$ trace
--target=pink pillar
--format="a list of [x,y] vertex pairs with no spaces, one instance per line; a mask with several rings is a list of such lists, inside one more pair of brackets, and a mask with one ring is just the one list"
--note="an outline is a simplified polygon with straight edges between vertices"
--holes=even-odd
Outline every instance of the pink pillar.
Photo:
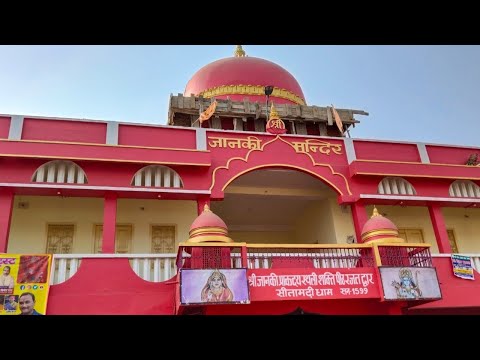
[[452,251],[449,240],[445,224],[444,219],[440,206],[436,205],[428,205],[429,212],[433,227],[438,247],[440,253],[451,253]]
[[354,225],[356,237],[356,242],[361,244],[362,240],[361,235],[363,226],[367,222],[368,218],[365,207],[363,204],[356,202],[358,203],[353,203],[351,206],[352,214]]
[[14,194],[11,189],[0,189],[0,253],[7,253],[9,235],[10,225],[13,206]]
[[210,198],[208,197],[198,197],[197,200],[197,211],[199,216],[202,212],[203,212],[204,208],[205,203],[206,204],[210,207]]
[[104,201],[104,213],[103,230],[102,249],[102,253],[107,254],[111,254],[115,253],[115,240],[116,224],[117,202],[117,195],[113,193],[106,193]]

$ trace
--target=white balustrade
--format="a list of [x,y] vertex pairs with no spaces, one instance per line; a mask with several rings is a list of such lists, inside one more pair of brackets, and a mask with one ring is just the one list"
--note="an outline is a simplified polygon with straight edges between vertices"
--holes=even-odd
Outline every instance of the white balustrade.
[[[176,260],[176,254],[167,254],[54,254],[52,262],[52,273],[50,279],[50,284],[52,285],[61,283],[71,278],[77,271],[81,265],[82,258],[128,258],[133,271],[141,278],[147,281],[156,282],[160,282],[165,281],[171,278],[177,273]],[[267,268],[271,268],[271,257],[283,257],[293,259],[296,257],[303,259],[307,257],[312,257],[314,268],[333,268],[331,267],[350,268],[355,267],[357,259],[353,258],[344,258],[340,255],[332,253],[307,254],[297,253],[293,253],[289,254],[285,253],[252,253],[248,255],[248,267],[252,269]],[[472,265],[475,270],[480,272],[480,254],[458,254],[472,258]],[[241,267],[241,255],[236,253],[232,253],[232,263],[236,268]],[[432,257],[450,257],[451,254],[432,254]]]
[[81,265],[82,259],[89,258],[109,258],[113,259],[120,258],[128,258],[133,271],[141,278],[147,281],[156,282],[166,281],[171,278],[177,273],[176,262],[176,254],[167,253],[169,254],[57,254],[53,255],[50,280],[51,285],[62,283],[71,278],[77,271]]
[[[472,266],[477,272],[480,272],[480,254],[471,254],[467,253],[467,254],[460,253],[455,255],[467,256],[471,258]],[[432,254],[432,257],[451,257],[451,254]]]

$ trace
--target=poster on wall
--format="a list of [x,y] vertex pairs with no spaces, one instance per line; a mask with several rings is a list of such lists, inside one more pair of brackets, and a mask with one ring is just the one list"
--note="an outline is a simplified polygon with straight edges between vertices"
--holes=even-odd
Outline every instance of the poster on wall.
[[243,268],[239,269],[180,269],[180,296],[182,305],[201,304],[226,304],[231,303],[242,304],[246,304],[250,303],[246,269]]
[[438,299],[442,298],[441,292],[435,268],[419,267],[379,267],[385,300],[415,300]]
[[474,275],[471,258],[468,256],[463,256],[455,254],[451,254],[451,257],[454,275],[463,279],[474,280]]
[[51,255],[47,254],[35,255],[20,254],[0,254],[0,315],[44,315],[46,311],[48,297],[51,266]]

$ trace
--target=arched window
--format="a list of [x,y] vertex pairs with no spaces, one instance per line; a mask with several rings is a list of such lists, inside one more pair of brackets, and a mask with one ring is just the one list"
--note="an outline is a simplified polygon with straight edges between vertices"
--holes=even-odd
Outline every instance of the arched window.
[[80,184],[87,184],[88,182],[85,173],[81,167],[71,161],[63,160],[54,160],[46,163],[39,167],[35,172],[32,178],[32,182],[49,183],[57,183]]
[[449,193],[451,197],[457,197],[476,198],[480,198],[480,187],[472,181],[466,180],[456,180],[451,184],[449,189]]
[[404,179],[400,177],[385,177],[378,185],[378,194],[395,195],[416,195],[416,191],[410,183]]
[[183,188],[183,183],[180,177],[177,172],[168,167],[160,165],[151,165],[143,168],[138,171],[134,176],[132,180],[131,185],[135,186],[154,187],[179,188]]

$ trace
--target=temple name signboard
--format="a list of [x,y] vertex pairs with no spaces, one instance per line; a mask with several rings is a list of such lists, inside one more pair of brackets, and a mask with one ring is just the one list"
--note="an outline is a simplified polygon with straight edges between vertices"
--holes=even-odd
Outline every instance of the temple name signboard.
[[293,300],[332,299],[363,298],[380,298],[379,285],[373,268],[366,268],[348,268],[328,269],[328,271],[323,269],[301,269],[289,268],[267,269],[248,269],[248,279],[250,291],[250,301]]

